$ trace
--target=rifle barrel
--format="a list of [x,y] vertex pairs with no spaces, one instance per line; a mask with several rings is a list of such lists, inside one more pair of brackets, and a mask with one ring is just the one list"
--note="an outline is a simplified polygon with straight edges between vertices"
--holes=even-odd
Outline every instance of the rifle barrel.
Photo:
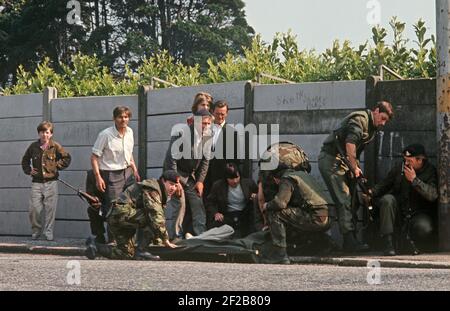
[[59,178],[56,180],[58,180],[66,186],[75,191],[78,193],[79,191],[80,190],[76,188],[63,180]]

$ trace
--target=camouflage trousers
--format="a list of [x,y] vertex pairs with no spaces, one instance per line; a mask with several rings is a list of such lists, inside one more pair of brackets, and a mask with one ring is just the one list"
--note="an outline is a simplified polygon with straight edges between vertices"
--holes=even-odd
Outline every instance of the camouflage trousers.
[[269,226],[273,244],[279,247],[286,247],[286,227],[290,227],[297,231],[308,232],[323,232],[329,229],[330,225],[328,214],[328,210],[326,206],[316,214],[314,211],[308,211],[295,207],[288,207],[287,208],[275,211],[267,211],[267,218]]
[[324,152],[321,152],[318,159],[319,169],[323,179],[330,193],[332,198],[336,205],[339,227],[342,234],[355,230],[355,227],[353,219],[352,204],[352,198],[351,191],[349,186],[350,182],[346,172],[342,166],[340,161],[336,156],[332,156]]
[[136,246],[135,235],[138,228],[142,230],[141,234],[148,235],[152,235],[152,233],[148,218],[144,209],[137,209],[131,204],[119,204],[113,203],[111,212],[107,219],[108,224],[113,235],[116,241],[116,246],[110,246],[110,259],[133,259],[135,254]]

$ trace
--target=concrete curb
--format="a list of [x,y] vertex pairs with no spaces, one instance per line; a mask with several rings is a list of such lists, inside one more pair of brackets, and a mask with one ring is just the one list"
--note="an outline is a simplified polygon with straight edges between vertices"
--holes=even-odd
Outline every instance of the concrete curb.
[[84,252],[85,248],[77,247],[50,246],[33,246],[24,244],[0,243],[0,253],[17,253],[40,254],[54,255],[69,256],[84,256]]
[[[359,258],[339,257],[321,257],[299,256],[292,256],[290,259],[292,264],[315,264],[330,265],[350,267],[368,267],[369,262],[378,261],[381,268],[403,268],[426,269],[450,269],[450,262],[432,261],[416,260],[418,261],[407,260],[376,258],[371,258],[363,257]],[[0,243],[0,253],[18,253],[39,254],[68,256],[84,256],[85,248],[76,246],[67,247],[65,246],[43,246],[12,243]]]
[[380,263],[380,268],[399,268],[432,269],[450,269],[450,263],[446,262],[421,261],[403,260],[388,259],[374,258],[347,258],[325,257],[290,257],[291,263],[298,264],[324,264],[341,266],[366,267],[370,267],[369,263],[376,261]]

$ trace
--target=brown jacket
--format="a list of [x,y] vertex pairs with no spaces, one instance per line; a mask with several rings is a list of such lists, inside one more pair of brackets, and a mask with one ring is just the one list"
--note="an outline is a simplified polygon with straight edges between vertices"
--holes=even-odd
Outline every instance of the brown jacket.
[[[58,171],[67,168],[71,161],[71,157],[60,144],[50,139],[49,148],[43,151],[40,147],[40,141],[38,140],[30,145],[26,151],[22,159],[22,168],[25,174],[30,175],[31,173],[32,167],[37,169],[38,173],[32,177],[32,182],[41,183],[56,180],[58,176]],[[30,167],[30,160],[32,165]]]

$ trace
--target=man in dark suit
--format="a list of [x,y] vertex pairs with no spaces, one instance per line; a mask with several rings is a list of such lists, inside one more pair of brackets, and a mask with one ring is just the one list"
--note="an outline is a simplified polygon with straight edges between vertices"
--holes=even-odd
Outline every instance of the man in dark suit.
[[243,162],[242,159],[238,159],[238,146],[240,146],[237,134],[233,126],[229,125],[226,121],[229,109],[228,104],[225,100],[219,100],[214,103],[213,108],[214,123],[212,126],[212,157],[209,162],[209,167],[206,179],[205,180],[205,198],[209,194],[214,183],[217,181],[225,178],[225,174],[226,164],[231,162],[236,164],[239,166]]
[[183,187],[185,200],[190,209],[192,217],[192,225],[195,236],[206,231],[206,217],[203,202],[204,182],[208,170],[209,162],[210,141],[206,139],[208,137],[212,120],[212,115],[206,110],[202,109],[194,113],[194,124],[187,126],[180,132],[173,134],[171,140],[164,163],[164,171],[169,170],[176,170],[180,175],[180,182]]
[[243,237],[255,231],[255,206],[256,194],[258,190],[254,181],[247,178],[241,178],[236,164],[232,163],[227,163],[225,167],[225,177],[219,180],[214,183],[206,201],[206,206],[208,221],[208,228],[217,227],[226,224],[232,226],[235,230],[235,238]]

